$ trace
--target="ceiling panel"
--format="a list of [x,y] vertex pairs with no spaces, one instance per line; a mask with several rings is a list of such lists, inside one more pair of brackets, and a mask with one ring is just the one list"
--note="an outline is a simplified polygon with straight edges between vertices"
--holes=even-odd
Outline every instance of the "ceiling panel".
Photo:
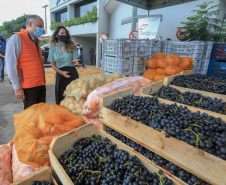
[[178,5],[183,3],[187,3],[193,1],[197,1],[195,0],[115,0],[117,1],[134,6],[140,8],[148,10],[152,10],[156,9],[163,8],[170,6]]

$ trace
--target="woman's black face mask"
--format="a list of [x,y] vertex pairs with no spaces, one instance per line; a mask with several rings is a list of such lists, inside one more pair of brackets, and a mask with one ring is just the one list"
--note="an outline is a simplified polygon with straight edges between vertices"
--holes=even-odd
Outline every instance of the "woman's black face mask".
[[5,42],[5,39],[4,38],[0,38],[1,43],[2,42]]
[[58,35],[58,40],[62,42],[65,42],[67,40],[67,36],[65,35]]

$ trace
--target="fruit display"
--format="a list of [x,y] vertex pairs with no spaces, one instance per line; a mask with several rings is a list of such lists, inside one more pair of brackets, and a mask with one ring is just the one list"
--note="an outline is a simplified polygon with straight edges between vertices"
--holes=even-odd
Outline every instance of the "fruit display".
[[125,144],[129,146],[147,158],[153,162],[157,165],[160,166],[171,173],[190,185],[196,184],[197,185],[206,185],[210,184],[206,182],[190,173],[176,165],[163,158],[160,156],[149,150],[137,143],[123,135],[112,129],[108,127],[107,129],[107,133],[111,135]]
[[134,156],[130,156],[128,152],[121,149],[117,149],[116,144],[112,144],[110,140],[106,137],[98,136],[93,135],[92,137],[79,138],[73,145],[73,149],[67,150],[64,154],[60,156],[59,161],[74,184],[101,185],[125,185],[129,184],[136,185],[144,185],[148,184],[159,185],[157,184],[165,185],[169,185],[173,184],[173,181],[164,176],[162,169],[155,173],[150,172],[140,161],[138,157]]
[[76,128],[85,125],[86,123],[83,119],[79,117],[74,114],[69,110],[63,106],[43,103],[39,103],[32,106],[26,109],[20,113],[14,116],[14,125],[16,133],[15,134],[13,140],[18,158],[20,162],[36,167],[39,167],[50,163],[48,151],[52,140],[55,136],[58,136],[75,129]]
[[10,185],[13,181],[11,167],[11,149],[9,145],[0,145],[0,184],[3,185]]
[[185,142],[190,145],[191,145],[220,158],[226,161],[226,127],[225,122],[220,119],[222,118],[216,118],[206,113],[201,113],[198,111],[193,113],[188,110],[187,107],[178,106],[175,104],[171,104],[159,103],[158,98],[156,97],[144,97],[140,96],[128,95],[127,97],[123,97],[123,99],[117,99],[109,106],[107,108],[130,118],[155,129],[163,133],[167,137],[171,136],[177,139]]
[[79,116],[83,115],[82,114],[83,106],[86,100],[86,98],[82,98],[79,100],[78,101],[75,97],[69,96],[65,96],[65,97],[60,103],[60,105],[62,105],[69,109],[70,110],[75,114]]
[[99,87],[121,78],[123,78],[126,76],[116,73],[114,74],[100,74],[92,75],[81,78],[79,78],[73,81],[67,86],[65,92],[63,93],[67,96],[71,96],[76,98],[76,100],[79,100],[83,98],[87,98],[88,95],[94,90]]
[[205,91],[214,93],[226,95],[226,78],[212,77],[200,74],[191,74],[193,75],[189,75],[183,76],[185,75],[176,76],[173,81],[170,82],[170,85],[180,86],[181,87],[199,90],[201,91]]
[[82,116],[85,116],[89,118],[98,118],[99,116],[99,107],[100,99],[104,96],[117,92],[119,92],[125,89],[129,88],[133,88],[133,93],[136,94],[140,94],[140,88],[147,86],[152,84],[152,80],[151,82],[150,80],[140,76],[135,76],[137,77],[128,77],[117,80],[110,83],[104,86],[98,88],[88,95],[87,100],[84,105],[84,110],[83,108]]
[[187,57],[180,57],[177,55],[172,54],[170,55],[165,55],[165,54],[161,52],[157,52],[152,58],[147,59],[145,65],[150,69],[147,69],[142,76],[156,82],[162,80],[164,80],[165,77],[170,76],[177,74],[178,74],[182,71],[186,70],[190,70],[193,69],[193,62],[191,58]]
[[54,181],[51,181],[47,182],[43,180],[44,181],[33,181],[31,185],[54,185],[53,182]]
[[168,85],[166,86],[162,86],[160,90],[156,93],[150,95],[155,96],[172,101],[184,104],[195,107],[211,111],[226,115],[226,102],[222,102],[224,101],[222,99],[218,99],[217,97],[213,99],[210,97],[204,96],[199,93],[190,92],[189,90],[183,93],[179,91],[179,90]]

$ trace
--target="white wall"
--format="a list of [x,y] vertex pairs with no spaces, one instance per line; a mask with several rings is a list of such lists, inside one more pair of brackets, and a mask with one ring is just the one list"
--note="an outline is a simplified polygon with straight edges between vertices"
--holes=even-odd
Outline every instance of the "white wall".
[[[160,23],[159,29],[157,35],[157,39],[161,36],[162,36],[164,40],[169,37],[174,41],[178,41],[177,36],[176,38],[176,33],[178,29],[177,27],[181,27],[185,26],[180,22],[186,22],[188,17],[194,14],[190,11],[194,10],[199,9],[196,5],[200,5],[204,2],[208,2],[212,0],[197,0],[199,1],[195,1],[178,5],[164,8],[160,9],[152,10],[148,13],[151,15],[149,16],[158,14],[162,15],[162,20]],[[111,39],[120,38],[129,38],[129,34],[132,30],[131,29],[131,23],[125,24],[126,25],[121,25],[121,20],[128,17],[132,15],[132,6],[121,3],[111,15],[110,18],[109,32],[109,36]],[[139,15],[146,15],[148,14],[147,10],[139,9],[137,11],[138,16]],[[226,13],[226,3],[223,3],[222,6],[224,9],[224,13]],[[220,0],[215,0],[212,4],[219,4]],[[225,1],[226,0],[222,0],[221,1]],[[222,14],[221,17],[223,17]]]
[[129,17],[132,16],[132,6],[121,3],[118,7],[116,7],[115,11],[111,14],[109,23],[109,39],[122,38],[129,38],[129,34],[131,31],[131,23],[126,24],[122,25],[121,24],[121,20]]
[[97,0],[97,6],[98,12],[97,10],[98,24],[98,30],[96,36],[96,46],[97,50],[96,51],[96,56],[97,66],[98,68],[101,57],[101,44],[99,42],[99,36],[102,34],[107,34],[108,36],[109,30],[109,16],[105,10],[104,7],[105,3],[106,5],[107,0]]

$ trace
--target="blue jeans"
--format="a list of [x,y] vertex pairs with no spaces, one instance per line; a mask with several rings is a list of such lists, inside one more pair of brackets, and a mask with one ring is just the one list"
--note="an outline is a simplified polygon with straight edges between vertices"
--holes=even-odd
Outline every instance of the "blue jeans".
[[85,67],[83,62],[83,58],[81,54],[80,56],[80,61],[82,65],[83,69]]
[[5,63],[3,58],[0,58],[0,67],[1,79],[4,79],[4,63]]

